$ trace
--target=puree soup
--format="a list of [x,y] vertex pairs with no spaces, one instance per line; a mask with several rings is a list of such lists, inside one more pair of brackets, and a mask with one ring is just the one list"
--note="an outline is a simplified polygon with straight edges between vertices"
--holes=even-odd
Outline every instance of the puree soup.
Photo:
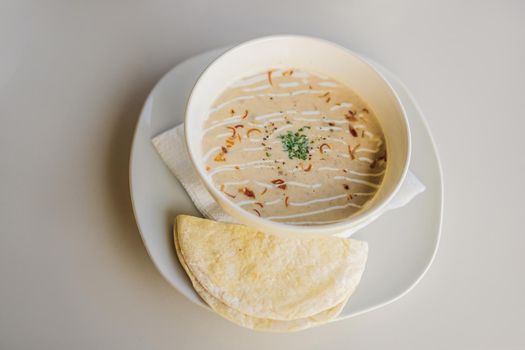
[[212,180],[213,184],[238,205],[250,212],[273,221],[304,225],[330,223],[341,221],[356,213],[372,198],[378,189],[385,173],[387,157],[383,133],[374,113],[356,93],[338,81],[319,74],[293,69],[283,70],[272,70],[237,81],[221,94],[214,104],[204,125],[202,146],[207,174]]

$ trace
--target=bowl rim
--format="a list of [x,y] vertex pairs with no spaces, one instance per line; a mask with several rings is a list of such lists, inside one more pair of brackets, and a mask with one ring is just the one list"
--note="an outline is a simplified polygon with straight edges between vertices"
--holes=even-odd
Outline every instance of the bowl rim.
[[[238,216],[244,218],[249,222],[254,222],[256,227],[270,227],[277,232],[296,232],[314,234],[335,234],[356,228],[356,230],[369,223],[380,216],[388,204],[399,191],[406,177],[410,164],[412,149],[411,133],[406,111],[397,93],[382,73],[353,51],[343,46],[327,40],[311,36],[283,34],[259,37],[242,42],[229,48],[206,66],[199,76],[192,88],[185,107],[184,126],[185,143],[192,165],[208,191],[223,209],[228,212],[224,207],[226,206]],[[398,181],[388,194],[372,208],[364,208],[339,222],[315,225],[302,225],[290,224],[269,220],[251,213],[236,205],[214,186],[208,178],[196,164],[200,161],[194,152],[189,141],[189,135],[191,131],[188,125],[190,107],[195,99],[195,92],[205,76],[219,60],[231,52],[241,48],[267,41],[284,40],[299,40],[310,41],[319,44],[329,46],[343,51],[368,67],[372,72],[378,76],[399,108],[403,126],[406,132],[406,159]],[[216,199],[221,197],[221,201]]]

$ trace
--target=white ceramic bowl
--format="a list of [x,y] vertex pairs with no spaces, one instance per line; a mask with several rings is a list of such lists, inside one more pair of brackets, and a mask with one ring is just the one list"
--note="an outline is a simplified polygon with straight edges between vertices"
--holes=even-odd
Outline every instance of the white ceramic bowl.
[[[330,42],[314,38],[298,36],[271,36],[248,41],[229,50],[212,62],[202,74],[195,85],[188,101],[185,118],[185,132],[187,147],[194,167],[208,190],[226,212],[241,222],[266,232],[283,233],[337,234],[343,231],[355,231],[377,218],[399,189],[407,173],[411,151],[410,130],[403,106],[388,82],[371,66],[349,50]],[[308,226],[291,225],[272,221],[257,216],[239,207],[214,186],[205,169],[201,142],[204,122],[208,116],[210,108],[218,96],[236,80],[274,68],[295,68],[320,73],[335,78],[351,88],[362,97],[375,113],[384,133],[388,155],[387,169],[381,185],[375,196],[358,212],[343,221],[331,224]]]

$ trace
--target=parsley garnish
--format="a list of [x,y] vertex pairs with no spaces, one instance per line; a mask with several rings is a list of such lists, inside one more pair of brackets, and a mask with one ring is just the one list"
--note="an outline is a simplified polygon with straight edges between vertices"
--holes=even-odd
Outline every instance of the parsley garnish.
[[302,127],[299,132],[293,133],[292,131],[288,131],[286,135],[279,135],[284,149],[288,154],[289,159],[293,159],[295,158],[303,160],[307,159],[309,152],[309,146],[308,148],[309,141],[306,135],[298,133],[302,131]]

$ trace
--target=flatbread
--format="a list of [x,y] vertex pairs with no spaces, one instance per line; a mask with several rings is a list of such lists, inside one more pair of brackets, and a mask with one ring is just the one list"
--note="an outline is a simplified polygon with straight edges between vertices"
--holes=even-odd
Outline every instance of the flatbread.
[[216,313],[225,318],[240,326],[256,330],[264,331],[285,332],[297,331],[301,330],[325,323],[339,315],[350,296],[343,302],[334,307],[315,315],[305,318],[294,320],[283,321],[252,317],[241,313],[231,308],[207,292],[195,278],[188,268],[180,251],[177,235],[175,230],[174,238],[177,255],[181,264],[189,277],[195,290],[201,297]]
[[313,316],[344,303],[353,292],[359,282],[365,267],[368,248],[366,242],[336,237],[310,237],[300,238],[266,234],[246,226],[219,222],[182,215],[177,217],[176,224],[177,237],[180,248],[180,253],[190,273],[206,292],[228,307],[242,314],[260,319],[281,320],[296,320]]

